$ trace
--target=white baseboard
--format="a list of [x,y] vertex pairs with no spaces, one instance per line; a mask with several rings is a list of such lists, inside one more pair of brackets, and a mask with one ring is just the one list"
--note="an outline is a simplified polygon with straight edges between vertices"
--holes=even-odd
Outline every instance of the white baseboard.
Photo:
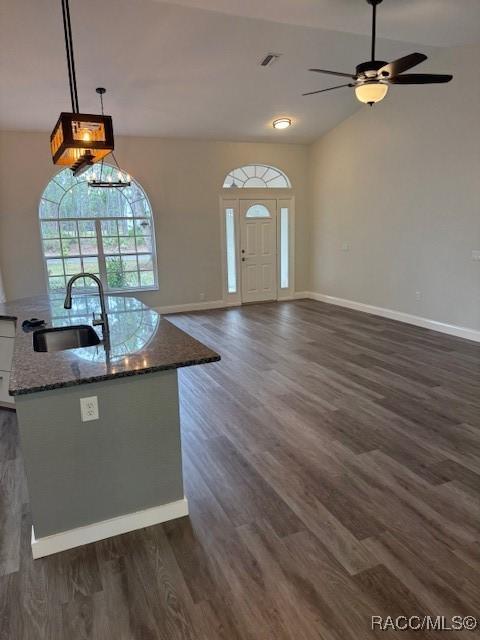
[[304,291],[300,292],[294,292],[292,299],[296,300],[303,299],[312,299],[312,293],[307,291]]
[[33,526],[31,540],[32,554],[34,559],[46,556],[114,536],[182,517],[188,515],[188,500],[184,498],[180,500],[140,511],[120,516],[110,519],[40,538],[35,538]]
[[[480,342],[480,331],[468,328],[441,322],[407,313],[371,305],[315,292],[301,291],[278,299],[278,302],[303,299],[311,299],[395,320],[473,341]],[[168,314],[215,309],[229,308],[242,305],[240,301],[233,302],[221,300],[157,307],[156,311],[161,314]]]
[[189,303],[177,305],[171,305],[155,307],[154,309],[160,314],[164,315],[168,314],[183,313],[194,311],[198,311],[224,308],[228,308],[236,306],[240,306],[241,302],[233,302],[221,300],[217,300],[213,301],[209,301]]
[[398,311],[349,300],[314,292],[305,292],[305,297],[315,300],[383,317],[403,322],[417,326],[477,342],[480,342],[480,331],[465,327],[449,324],[418,316]]
[[[241,306],[242,304],[241,300],[229,301],[231,300],[216,300],[214,301],[208,301],[187,303],[178,305],[171,305],[154,307],[154,310],[163,315],[179,313],[185,313],[193,311],[197,311],[217,309],[236,307]],[[281,301],[295,300],[303,298],[308,298],[312,295],[308,292],[295,292],[290,295],[284,297],[278,298],[279,303]]]
[[288,295],[278,297],[277,302],[289,301],[308,298],[309,294],[306,292],[294,292]]
[[[199,311],[237,307],[242,305],[241,300],[232,301],[218,300],[212,301],[196,302],[177,305],[171,305],[154,307],[155,311],[162,315],[181,313],[186,313],[194,311]],[[308,292],[294,293],[293,294],[278,298],[277,302],[301,299],[311,297]]]

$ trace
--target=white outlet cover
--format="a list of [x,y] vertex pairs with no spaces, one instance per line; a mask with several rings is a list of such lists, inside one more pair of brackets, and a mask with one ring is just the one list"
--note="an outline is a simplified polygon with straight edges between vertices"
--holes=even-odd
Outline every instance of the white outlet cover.
[[473,250],[472,253],[472,260],[475,261],[480,261],[480,250]]
[[81,418],[82,422],[93,421],[99,419],[98,400],[98,396],[93,396],[91,397],[81,398],[80,400]]

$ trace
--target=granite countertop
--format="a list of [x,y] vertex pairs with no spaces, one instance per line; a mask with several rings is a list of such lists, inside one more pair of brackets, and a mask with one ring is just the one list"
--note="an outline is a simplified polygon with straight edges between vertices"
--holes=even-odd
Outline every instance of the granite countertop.
[[[111,379],[218,361],[221,356],[178,328],[134,297],[106,296],[110,328],[111,348],[107,353],[103,345],[45,353],[34,352],[32,332],[26,333],[22,328],[22,321],[35,317],[46,321],[46,327],[57,327],[78,324],[92,324],[92,314],[100,312],[99,297],[95,295],[75,295],[73,299],[72,310],[63,309],[63,296],[57,295],[32,297],[0,304],[0,319],[11,319],[16,321],[16,332],[9,392],[13,396]],[[101,339],[101,327],[95,327]]]

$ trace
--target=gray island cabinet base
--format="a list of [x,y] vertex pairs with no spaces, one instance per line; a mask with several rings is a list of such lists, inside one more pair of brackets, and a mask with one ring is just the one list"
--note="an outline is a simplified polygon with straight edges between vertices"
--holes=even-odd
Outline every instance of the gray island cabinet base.
[[[32,551],[36,558],[187,515],[188,509],[183,488],[177,368],[219,362],[221,356],[133,297],[106,296],[105,302],[110,328],[108,342],[70,349],[37,349],[33,334],[23,329],[24,321],[30,318],[41,318],[49,332],[87,324],[103,308],[97,296],[79,294],[73,298],[71,308],[64,309],[64,295],[50,294],[0,304],[0,323],[8,324],[8,339],[14,341],[8,392],[15,400],[33,520]],[[99,420],[81,421],[80,399],[93,397],[98,398]]]
[[[187,515],[188,508],[183,489],[177,371],[174,369],[16,396],[16,406],[33,519],[32,544],[33,557],[37,558],[122,533]],[[99,420],[81,422],[80,398],[98,396]]]

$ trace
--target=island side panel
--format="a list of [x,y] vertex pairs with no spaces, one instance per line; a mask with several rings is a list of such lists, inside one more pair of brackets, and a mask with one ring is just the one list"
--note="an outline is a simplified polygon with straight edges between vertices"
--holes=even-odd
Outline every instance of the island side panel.
[[[18,396],[16,405],[35,533],[38,538],[179,500],[184,496],[183,488],[177,370],[135,376]],[[82,422],[80,412],[80,398],[98,396],[99,420]]]

